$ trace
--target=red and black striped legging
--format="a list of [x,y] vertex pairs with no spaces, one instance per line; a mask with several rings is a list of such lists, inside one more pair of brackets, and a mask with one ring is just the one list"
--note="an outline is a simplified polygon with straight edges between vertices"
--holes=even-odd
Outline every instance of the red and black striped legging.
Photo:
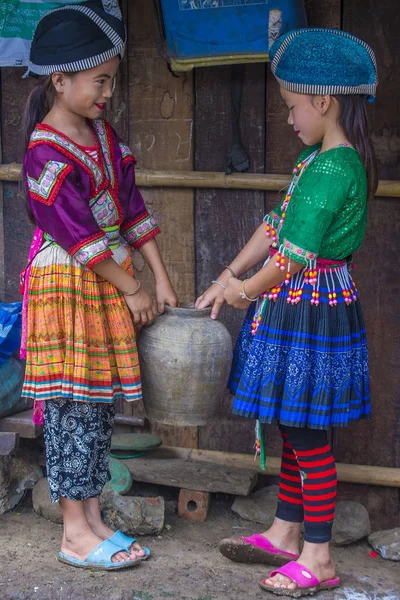
[[278,505],[276,516],[283,520],[293,522],[304,522],[304,540],[313,543],[324,543],[330,540],[335,511],[337,483],[337,476],[335,463],[331,448],[328,440],[327,431],[283,426],[279,425],[283,441],[283,446]]

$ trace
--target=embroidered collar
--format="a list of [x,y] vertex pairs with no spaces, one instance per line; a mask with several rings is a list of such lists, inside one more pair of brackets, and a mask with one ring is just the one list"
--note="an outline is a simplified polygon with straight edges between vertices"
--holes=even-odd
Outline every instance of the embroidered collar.
[[100,157],[102,157],[104,170],[107,175],[112,188],[116,188],[117,184],[117,179],[114,172],[114,167],[115,163],[114,159],[113,142],[112,130],[110,125],[105,120],[97,119],[92,122],[88,122],[93,131],[98,147]]
[[[79,164],[94,179],[94,189],[97,190],[104,185],[104,173],[100,166],[83,150],[72,140],[68,136],[49,125],[45,124],[38,124],[32,134],[28,148],[32,148],[39,144],[47,144],[51,146]],[[101,150],[96,136],[95,143],[100,157]]]
[[109,124],[101,119],[93,121],[87,121],[93,133],[94,142],[96,151],[99,158],[99,164],[81,147],[65,134],[61,132],[49,125],[41,123],[37,125],[31,136],[29,147],[33,147],[38,144],[43,143],[49,144],[82,166],[94,179],[94,190],[98,192],[100,188],[103,189],[110,186],[117,194],[117,179],[114,172],[114,155],[112,130]]

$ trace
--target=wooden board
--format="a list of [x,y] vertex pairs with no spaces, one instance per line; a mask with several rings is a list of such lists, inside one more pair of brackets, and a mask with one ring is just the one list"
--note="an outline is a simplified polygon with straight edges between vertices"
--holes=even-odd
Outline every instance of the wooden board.
[[[120,64],[115,82],[115,88],[112,97],[109,102],[106,114],[106,118],[116,130],[121,137],[128,142],[129,128],[129,52],[125,52],[123,59]],[[126,26],[129,18],[128,9],[128,0],[120,0],[120,3],[124,21]]]
[[32,410],[30,409],[2,419],[0,419],[0,432],[9,432],[18,433],[21,438],[33,439],[39,437],[43,431],[43,427],[36,425],[32,422]]
[[[4,274],[6,297],[7,301],[20,301],[19,284],[19,273],[25,267],[33,230],[33,226],[29,222],[25,207],[25,200],[23,188],[19,184],[4,182],[3,187],[4,202],[3,207],[4,237]],[[26,69],[18,68],[3,68],[1,82],[1,99],[2,159],[4,163],[15,162],[21,164],[24,152],[23,127],[23,117],[26,99],[36,82],[31,78],[21,79]]]
[[[129,97],[129,143],[140,167],[146,169],[167,169],[184,171],[193,169],[193,83],[192,74],[182,74],[176,77],[171,74],[164,59],[159,56],[156,45],[156,26],[151,1],[139,0],[129,3],[128,22]],[[164,261],[181,302],[194,302],[194,228],[193,201],[194,193],[192,189],[146,189],[142,190],[147,206],[159,222],[162,233],[158,240]],[[153,425],[153,432],[162,437],[164,443],[197,447],[197,428],[176,428],[167,426]],[[147,289],[154,290],[153,278],[138,252],[134,261],[139,278]]]
[[[265,474],[273,476],[280,474],[281,458],[266,456],[266,470],[261,469],[259,458],[255,458],[254,454],[237,453],[172,447],[163,446],[152,453],[152,457],[156,458],[171,459],[183,459],[189,461],[197,461],[215,464],[222,466],[249,470],[261,474]],[[400,469],[367,465],[337,463],[337,467],[338,481],[357,484],[361,484],[365,486],[380,486],[392,488],[400,488]]]
[[[119,135],[128,143],[129,119],[129,53],[126,51],[118,70],[114,92],[108,106],[106,114],[106,118],[116,130]],[[118,399],[115,403],[116,411],[117,415],[120,414],[127,416],[134,416],[139,418],[143,416],[139,402],[127,402],[122,399]],[[128,15],[128,0],[122,0],[120,3],[125,23],[127,23]],[[123,431],[127,429],[116,425],[118,431]]]
[[[393,273],[393,253],[400,243],[400,199],[375,198],[370,204],[367,231],[363,246],[355,259],[357,268],[355,274],[365,317],[369,347],[371,379],[372,417],[370,421],[359,423],[345,430],[337,429],[335,433],[335,455],[339,461],[379,465],[390,467],[400,467],[399,421],[400,415],[400,398],[397,372],[400,359],[400,334],[398,319],[399,277]],[[383,0],[377,3],[372,0],[352,0],[343,4],[343,28],[362,38],[374,48],[377,57],[379,80],[377,99],[369,108],[372,128],[372,137],[376,149],[380,179],[400,179],[400,130],[397,104],[392,100],[397,97],[400,86],[400,55],[398,49],[398,6],[389,0]],[[339,493],[360,500],[368,506],[374,506],[373,516],[380,527],[394,527],[400,524],[400,501],[399,490],[386,490],[375,488],[370,490],[351,488],[351,492],[340,485]],[[388,252],[381,252],[382,246],[387,246]]]
[[342,0],[322,0],[305,0],[308,23],[308,27],[320,27],[341,28],[341,21],[342,17],[341,10]]
[[206,464],[178,459],[149,457],[134,459],[127,459],[123,461],[130,471],[134,480],[143,482],[201,491],[218,492],[246,496],[250,494],[257,481],[257,474],[246,470],[212,464]]
[[[152,3],[145,0],[139,0],[134,3],[129,3],[128,32],[129,74],[129,142],[141,168],[157,169],[192,170],[193,164],[192,140],[193,114],[192,74],[185,74],[175,77],[169,71],[166,62],[159,56],[156,45],[156,24],[153,17]],[[158,220],[162,231],[159,241],[165,263],[182,302],[194,300],[194,277],[193,190],[142,190],[147,204],[151,208]],[[137,267],[141,272],[141,277],[149,286],[151,279],[147,269],[139,261]]]
[[[219,274],[233,259],[250,237],[261,221],[265,212],[263,191],[197,189],[195,197],[196,247],[196,295],[202,293]],[[232,114],[230,80],[232,67],[215,67],[196,70],[195,79],[196,100],[195,113],[195,171],[225,171],[226,160],[232,145]],[[251,160],[250,172],[264,173],[265,119],[265,64],[245,66],[240,123],[242,142]],[[200,427],[200,447],[218,450],[251,452],[254,441],[254,422],[231,416],[231,396],[227,393],[222,401],[216,418],[206,427]],[[244,317],[244,312],[225,307],[221,312],[221,318],[235,340]]]

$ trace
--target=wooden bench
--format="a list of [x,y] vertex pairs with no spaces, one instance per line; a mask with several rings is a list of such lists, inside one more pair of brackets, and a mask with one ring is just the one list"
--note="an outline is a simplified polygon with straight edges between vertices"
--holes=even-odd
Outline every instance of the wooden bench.
[[[43,426],[39,425],[35,425],[32,421],[32,414],[33,410],[29,409],[18,413],[14,415],[0,419],[0,432],[18,433],[20,438],[31,439],[38,438],[43,432]],[[117,414],[115,418],[115,425],[126,425],[134,427],[144,427],[145,423],[145,420],[139,418]]]
[[32,408],[7,417],[0,419],[0,432],[15,433],[19,434],[19,438],[32,439],[38,438],[43,432],[43,427],[40,425],[35,425],[32,421]]

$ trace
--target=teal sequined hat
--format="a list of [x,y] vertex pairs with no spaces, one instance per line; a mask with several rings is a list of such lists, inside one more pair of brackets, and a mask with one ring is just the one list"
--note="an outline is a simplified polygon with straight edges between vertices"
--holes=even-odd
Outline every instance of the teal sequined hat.
[[272,71],[281,87],[292,92],[308,94],[351,95],[367,95],[370,102],[374,101],[378,81],[376,59],[373,51],[366,43],[354,36],[341,30],[324,28],[304,28],[291,31],[278,38],[271,47],[269,53]]

